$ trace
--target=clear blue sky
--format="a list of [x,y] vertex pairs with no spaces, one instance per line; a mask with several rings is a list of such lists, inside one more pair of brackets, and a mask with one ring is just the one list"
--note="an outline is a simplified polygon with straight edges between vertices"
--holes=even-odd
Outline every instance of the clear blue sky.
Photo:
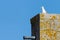
[[31,18],[37,14],[41,12],[41,6],[44,6],[48,13],[60,13],[60,0],[43,0],[45,1],[41,0],[0,0],[0,40],[23,40],[23,36],[26,35],[27,36],[31,36],[31,29],[30,18]]

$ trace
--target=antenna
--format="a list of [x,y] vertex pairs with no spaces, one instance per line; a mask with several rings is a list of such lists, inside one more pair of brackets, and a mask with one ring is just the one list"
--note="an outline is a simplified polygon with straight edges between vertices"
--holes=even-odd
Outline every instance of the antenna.
[[46,14],[47,13],[45,9],[44,10],[44,6],[42,6],[42,13]]

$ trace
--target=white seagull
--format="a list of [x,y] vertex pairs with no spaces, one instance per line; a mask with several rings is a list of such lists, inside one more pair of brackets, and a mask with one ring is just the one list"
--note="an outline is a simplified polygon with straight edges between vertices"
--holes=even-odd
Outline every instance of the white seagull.
[[44,6],[42,6],[42,13],[46,14],[47,13],[45,9],[44,10]]

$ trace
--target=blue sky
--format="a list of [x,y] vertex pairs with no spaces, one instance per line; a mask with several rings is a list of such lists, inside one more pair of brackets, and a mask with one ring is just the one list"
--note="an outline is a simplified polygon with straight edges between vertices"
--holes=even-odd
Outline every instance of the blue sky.
[[31,36],[31,29],[30,18],[31,18],[37,14],[41,12],[41,7],[44,6],[48,13],[60,13],[60,0],[0,0],[0,40],[23,40],[23,36],[26,35],[27,36]]

